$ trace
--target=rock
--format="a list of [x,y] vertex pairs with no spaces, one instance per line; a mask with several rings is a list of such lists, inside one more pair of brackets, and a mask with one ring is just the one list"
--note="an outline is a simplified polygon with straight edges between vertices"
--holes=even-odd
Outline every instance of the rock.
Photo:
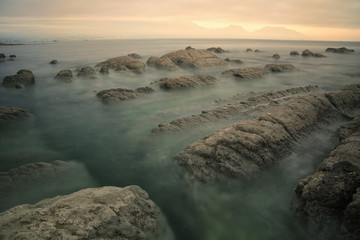
[[295,70],[295,67],[291,64],[269,64],[265,66],[265,70],[266,69],[271,72],[291,72]]
[[262,52],[261,51],[257,49],[253,52],[258,53]]
[[217,79],[215,77],[208,75],[199,75],[195,76],[184,76],[173,78],[164,78],[157,81],[152,84],[158,84],[160,88],[169,90],[174,89],[187,88],[191,88],[199,86],[202,86],[213,85],[217,83]]
[[163,70],[173,71],[177,71],[183,69],[198,69],[214,67],[220,67],[228,65],[228,63],[222,59],[218,58],[217,56],[210,52],[206,50],[187,49],[189,50],[180,50],[163,55],[161,58],[152,57],[148,59],[147,64],[148,66]]
[[217,53],[222,53],[227,52],[220,47],[210,47],[212,48],[209,48],[206,50]]
[[55,79],[57,79],[67,82],[72,82],[73,78],[73,75],[71,70],[65,69],[66,70],[62,70],[56,74]]
[[123,88],[122,88],[103,90],[97,93],[97,97],[98,97],[105,103],[124,101],[130,99],[134,99],[148,94],[153,92],[153,89],[149,87],[142,87],[135,90]]
[[253,52],[253,50],[249,48],[245,50],[247,51],[245,52]]
[[94,79],[96,78],[96,72],[93,68],[89,67],[84,67],[80,69],[79,70],[77,74],[77,77],[85,78],[89,78]]
[[238,59],[233,59],[227,58],[224,60],[230,63],[241,64],[244,62],[242,60]]
[[356,51],[354,50],[345,48],[347,47],[342,47],[340,48],[328,48],[325,50],[326,52],[339,53],[353,53]]
[[145,64],[137,60],[130,56],[119,56],[121,57],[112,58],[100,63],[95,66],[98,67],[108,67],[109,69],[113,69],[114,71],[125,72],[134,73],[139,74],[144,72],[145,70]]
[[272,58],[277,60],[280,59],[280,55],[278,54],[274,54],[272,57]]
[[127,55],[135,59],[142,59],[142,56],[136,53],[131,53]]
[[21,84],[16,84],[15,87],[17,89],[21,89],[25,88],[25,86]]
[[233,77],[237,79],[255,79],[260,78],[269,73],[269,72],[267,69],[258,67],[252,67],[254,68],[237,69],[233,69],[227,70],[221,73],[221,76],[228,77]]
[[295,51],[291,51],[290,54],[291,56],[295,56],[300,55],[299,52]]
[[311,56],[314,57],[326,57],[325,55],[318,53],[314,53],[307,49],[302,52],[302,56],[307,57]]
[[189,49],[195,50],[195,48],[190,47],[192,46],[188,46],[184,49],[187,50],[191,50]]
[[99,72],[104,75],[109,74],[109,68],[106,66],[104,66],[100,68]]
[[5,87],[15,87],[15,85],[25,85],[23,86],[31,85],[35,83],[35,77],[33,73],[29,70],[27,70],[21,69],[23,70],[19,70],[16,75],[8,76],[4,78],[2,85]]
[[319,236],[323,239],[330,239],[337,235],[339,239],[359,239],[360,235],[360,219],[359,221],[360,208],[360,117],[356,117],[350,124],[355,124],[358,128],[351,128],[346,136],[342,139],[340,143],[319,166],[317,172],[299,181],[298,185],[295,191],[296,194],[293,200],[292,208],[295,214],[304,221],[309,232],[316,237]]
[[138,186],[130,186],[122,188],[106,186],[107,187],[85,189],[71,194],[43,200],[33,205],[21,205],[10,209],[0,214],[0,236],[5,239],[135,239],[159,239],[166,229],[166,224],[159,209],[155,203],[150,199],[148,194]]
[[12,58],[16,58],[16,55],[13,54],[8,57]]
[[26,119],[32,117],[32,114],[28,111],[24,109],[15,107],[8,108],[6,107],[0,107],[0,126],[2,126],[8,123],[15,121],[25,120]]
[[221,122],[225,124],[232,124],[246,116],[252,115],[264,111],[277,105],[306,94],[319,91],[318,87],[314,86],[293,88],[270,92],[253,97],[239,103],[230,104],[210,110],[202,111],[202,113],[198,115],[187,116],[173,121],[167,124],[161,124],[157,127],[152,129],[151,135],[172,134],[187,131],[193,131],[193,129],[204,126],[208,126],[215,123]]
[[189,180],[196,180],[204,182],[216,181],[224,178],[246,176],[274,165],[284,157],[290,153],[295,143],[310,133],[324,125],[340,120],[344,120],[345,116],[360,110],[360,84],[358,85],[350,85],[338,91],[322,93],[311,94],[297,98],[279,107],[273,108],[253,119],[236,123],[229,127],[220,130],[194,143],[189,146],[175,157],[179,164],[187,170]]
[[58,64],[58,60],[54,59],[55,60],[50,61],[50,64],[55,64],[53,65]]
[[0,53],[0,58],[5,58],[7,56],[3,53]]

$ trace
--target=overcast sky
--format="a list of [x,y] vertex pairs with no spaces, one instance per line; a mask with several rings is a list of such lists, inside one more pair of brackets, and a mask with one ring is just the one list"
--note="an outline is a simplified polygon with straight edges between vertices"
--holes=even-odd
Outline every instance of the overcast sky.
[[[226,27],[230,25],[238,25],[251,32],[266,26],[280,26],[297,31],[302,34],[304,39],[341,40],[360,40],[360,0],[281,0],[277,1],[255,0],[171,0],[167,1],[161,0],[80,0],[45,1],[41,0],[0,0],[0,36],[51,36],[56,37],[71,36],[126,37],[199,37],[213,34],[216,37],[221,37],[219,31],[206,31],[200,27],[213,29]],[[227,37],[231,37],[233,33],[221,31]],[[233,32],[235,38],[239,35]]]

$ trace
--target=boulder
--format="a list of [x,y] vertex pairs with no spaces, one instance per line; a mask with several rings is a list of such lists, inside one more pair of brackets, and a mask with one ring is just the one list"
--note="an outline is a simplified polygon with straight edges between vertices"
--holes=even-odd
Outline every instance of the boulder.
[[21,85],[25,86],[27,85],[31,85],[35,83],[35,77],[33,73],[29,70],[26,70],[22,69],[24,70],[19,70],[16,75],[8,76],[5,77],[2,84],[5,87],[14,87],[17,85]]
[[3,53],[0,53],[0,58],[5,58],[7,56]]
[[98,97],[103,101],[101,102],[107,103],[123,101],[130,99],[134,99],[139,97],[144,96],[153,92],[153,89],[149,87],[143,87],[132,90],[134,89],[120,88],[104,90],[103,90],[97,93],[97,97]]
[[189,180],[196,180],[204,182],[208,182],[220,180],[224,178],[232,178],[236,177],[247,176],[278,163],[282,158],[290,154],[296,142],[325,124],[329,124],[346,118],[345,116],[360,110],[360,85],[352,85],[337,91],[333,91],[325,93],[317,93],[299,97],[279,107],[273,108],[250,120],[236,123],[229,127],[220,130],[194,143],[189,146],[175,157],[179,164],[187,170]]
[[250,48],[246,49],[246,52],[252,52],[254,51]]
[[346,134],[342,139],[340,143],[319,166],[315,173],[299,181],[298,185],[295,191],[295,196],[293,200],[292,208],[295,214],[304,221],[309,232],[315,237],[320,236],[321,239],[335,239],[334,236],[338,236],[337,239],[343,239],[354,240],[360,238],[360,220],[359,216],[360,212],[360,116],[350,122],[350,125],[356,125],[348,129]]
[[171,59],[166,57],[166,58],[151,57],[147,60],[146,65],[149,67],[153,67],[159,70],[174,71],[182,71],[182,69],[175,64],[175,63],[171,61]]
[[8,57],[12,58],[16,58],[16,55],[13,54]]
[[212,48],[209,48],[206,50],[217,53],[222,53],[227,52],[220,47],[210,47]]
[[55,79],[61,80],[67,82],[72,82],[73,78],[73,75],[71,70],[66,69],[64,70],[59,71],[55,77]]
[[291,51],[290,54],[292,56],[296,56],[300,55],[299,52],[295,51]]
[[15,107],[9,107],[11,108],[4,107],[0,107],[0,126],[15,121],[23,120],[28,118],[32,117],[32,114],[28,111],[24,109]]
[[188,46],[184,49],[187,50],[191,50],[189,49],[195,50],[195,48],[190,47],[192,46]]
[[280,59],[280,55],[278,54],[274,54],[272,57],[272,58],[277,60]]
[[131,53],[127,55],[135,59],[142,59],[142,56],[136,53]]
[[54,59],[55,60],[51,60],[50,63],[51,64],[56,65],[54,64],[58,64],[58,60]]
[[354,50],[345,48],[347,47],[342,47],[340,48],[328,48],[324,51],[329,52],[336,53],[340,53],[344,54],[345,53],[353,53],[356,51]]
[[77,77],[84,78],[88,78],[95,79],[96,77],[96,72],[93,68],[89,67],[84,67],[78,70]]
[[260,78],[266,75],[267,74],[269,74],[269,71],[267,69],[258,67],[253,67],[251,68],[237,69],[233,69],[227,70],[221,73],[221,76],[226,77],[233,77],[236,79],[255,79]]
[[230,63],[241,64],[243,63],[243,61],[239,59],[234,59],[226,58],[225,61]]
[[295,67],[291,64],[269,64],[265,66],[265,70],[266,69],[271,72],[291,72],[295,70]]
[[112,58],[105,61],[97,64],[96,67],[107,67],[115,71],[133,73],[139,74],[144,72],[145,70],[145,64],[137,60],[130,56],[119,56],[121,57]]
[[314,57],[326,57],[326,56],[320,53],[314,53],[307,49],[302,52],[302,56],[307,57],[311,57],[309,56]]
[[208,75],[199,75],[195,76],[184,76],[173,78],[164,78],[157,81],[152,84],[158,84],[160,88],[169,90],[174,89],[187,88],[191,88],[201,86],[213,85],[217,83],[217,79],[215,77]]
[[165,222],[159,209],[155,203],[150,199],[148,194],[138,186],[130,186],[122,188],[106,186],[107,187],[85,189],[71,194],[43,200],[33,205],[21,205],[10,209],[0,214],[0,236],[5,239],[97,239],[159,239],[161,235],[165,232],[166,226]]

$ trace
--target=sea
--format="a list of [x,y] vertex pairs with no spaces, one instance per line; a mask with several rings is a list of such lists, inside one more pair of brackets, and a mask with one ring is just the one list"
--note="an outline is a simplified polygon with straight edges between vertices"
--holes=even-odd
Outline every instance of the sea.
[[[175,155],[194,142],[230,124],[225,123],[203,129],[194,129],[190,132],[153,136],[150,131],[160,124],[221,106],[216,100],[241,94],[244,100],[254,93],[311,85],[316,85],[322,90],[335,90],[349,84],[360,84],[360,42],[295,41],[232,39],[128,39],[116,40],[65,41],[9,46],[0,46],[0,52],[8,56],[15,53],[16,57],[12,62],[8,57],[0,64],[0,80],[9,75],[14,75],[20,69],[29,69],[35,74],[35,84],[22,89],[0,88],[0,107],[20,107],[31,111],[35,117],[28,120],[7,125],[0,129],[0,172],[7,172],[11,169],[33,162],[52,162],[60,160],[75,164],[77,170],[61,179],[32,184],[19,191],[0,196],[0,212],[20,204],[35,203],[46,198],[72,193],[80,189],[93,187],[138,185],[147,192],[152,200],[158,205],[166,219],[170,232],[163,239],[192,240],[205,240],[310,239],[300,222],[295,219],[291,209],[291,204],[298,181],[315,171],[318,164],[328,155],[338,142],[336,131],[341,123],[315,132],[295,147],[294,152],[273,167],[249,177],[207,184],[187,182],[183,170],[174,159]],[[59,70],[70,69],[76,76],[76,69],[87,66],[93,67],[98,63],[107,59],[132,53],[140,54],[144,63],[151,56],[159,57],[167,53],[188,47],[199,49],[220,47],[227,51],[216,56],[223,58],[240,59],[244,63],[230,65],[226,69],[234,68],[263,67],[267,64],[280,63],[293,64],[297,70],[289,73],[271,74],[262,78],[244,81],[220,77],[223,70],[217,68],[170,73],[148,67],[145,73],[133,76],[111,71],[109,75],[97,74],[97,79],[80,79],[75,76],[73,82],[67,83],[54,79]],[[197,74],[210,74],[218,78],[219,83],[213,86],[174,91],[165,91],[149,84],[162,78]],[[134,88],[152,86],[156,89],[153,94],[141,98],[104,105],[95,94],[101,90],[113,88]],[[300,53],[305,49],[324,54],[325,58],[290,56],[289,52],[294,50]],[[356,50],[351,54],[340,54],[324,52],[327,47],[345,47]],[[59,61],[56,65],[48,64],[53,58]],[[271,57],[276,53],[281,56],[277,61]],[[249,48],[260,52],[245,52]]]

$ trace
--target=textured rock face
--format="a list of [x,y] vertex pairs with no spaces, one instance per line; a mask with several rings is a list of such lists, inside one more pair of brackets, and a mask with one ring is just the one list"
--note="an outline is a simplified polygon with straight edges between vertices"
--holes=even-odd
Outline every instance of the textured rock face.
[[0,126],[10,122],[22,120],[26,119],[32,116],[32,114],[28,111],[24,109],[15,107],[9,108],[4,107],[0,107]]
[[209,48],[206,50],[217,53],[222,53],[227,52],[220,47],[210,47],[212,48]]
[[291,51],[290,54],[292,56],[296,56],[301,55],[296,51]]
[[337,234],[339,239],[360,239],[360,220],[359,216],[360,212],[360,117],[356,117],[350,124],[351,125],[343,136],[341,142],[319,166],[318,171],[304,179],[300,180],[296,189],[292,207],[296,215],[302,218],[306,226],[310,233],[316,236],[320,236],[320,239],[327,239],[334,238]]
[[141,62],[130,56],[119,56],[121,57],[112,58],[98,64],[95,66],[100,68],[103,67],[109,67],[107,68],[112,69],[115,71],[124,72],[137,73],[135,74],[143,73],[145,70],[145,64]]
[[73,75],[71,70],[65,69],[66,70],[62,70],[56,74],[55,79],[57,79],[67,82],[72,82],[73,78]]
[[325,50],[326,52],[341,53],[354,53],[355,51],[351,49],[347,49],[346,47],[343,47],[339,48],[328,48]]
[[96,78],[96,72],[93,68],[89,67],[84,67],[80,69],[79,70],[77,74],[77,77],[85,78],[89,78],[93,79]]
[[241,117],[260,112],[299,96],[313,92],[319,91],[318,87],[314,86],[307,86],[305,87],[294,88],[283,90],[281,90],[264,94],[250,98],[245,101],[238,103],[225,105],[212,110],[207,110],[198,115],[189,116],[174,120],[168,124],[161,124],[152,130],[152,135],[175,133],[191,130],[195,128],[222,121],[230,122],[232,123]]
[[17,85],[21,85],[25,86],[27,85],[31,85],[35,83],[35,77],[33,73],[29,70],[26,70],[22,69],[24,70],[19,70],[16,75],[8,76],[4,78],[2,85],[5,87],[14,87]]
[[269,70],[268,71],[276,73],[277,72],[291,72],[295,70],[295,67],[291,64],[269,64],[265,66],[265,69]]
[[262,169],[273,165],[280,159],[290,153],[292,147],[295,142],[324,124],[344,118],[344,114],[349,114],[359,110],[360,92],[360,85],[352,85],[341,90],[324,93],[311,94],[297,98],[286,104],[268,111],[251,120],[236,123],[231,126],[218,131],[196,142],[189,146],[175,157],[179,164],[188,171],[190,180],[194,179],[205,182],[217,180],[227,177],[236,177],[249,175]]
[[148,194],[138,186],[129,186],[123,188],[113,187],[91,188],[82,190],[69,195],[61,196],[41,201],[33,205],[21,205],[8,210],[0,214],[0,236],[5,239],[96,239],[155,239],[163,230],[165,225],[162,219],[161,212],[154,202],[150,200]]
[[150,93],[154,91],[152,88],[148,87],[140,87],[142,88],[138,88],[135,90],[123,88],[122,88],[103,90],[97,93],[97,97],[98,97],[105,103],[115,102],[124,101],[130,99],[134,99],[143,96]]
[[199,75],[197,76],[183,76],[175,78],[167,78],[161,79],[155,82],[154,83],[154,84],[158,84],[160,88],[169,90],[173,89],[190,88],[201,86],[213,85],[217,83],[217,79],[215,77],[208,75]]
[[309,56],[314,57],[326,57],[325,55],[318,53],[314,53],[307,49],[302,52],[302,56],[307,57],[311,57]]

